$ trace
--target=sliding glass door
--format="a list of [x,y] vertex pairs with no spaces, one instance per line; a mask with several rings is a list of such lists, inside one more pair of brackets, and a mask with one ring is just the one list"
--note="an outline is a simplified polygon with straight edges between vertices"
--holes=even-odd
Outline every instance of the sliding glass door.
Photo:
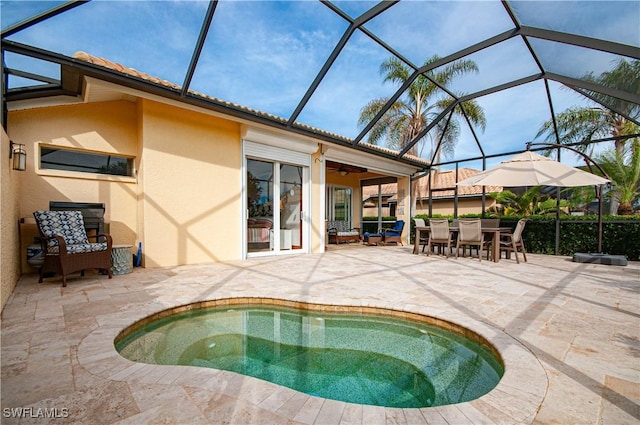
[[304,184],[307,167],[260,159],[246,158],[246,251],[248,255],[262,253],[278,253],[287,251],[300,250],[305,246],[305,229],[303,217],[303,209],[305,192]]
[[302,195],[303,167],[284,164],[280,164],[280,216],[281,230],[285,232],[281,234],[280,243],[281,249],[302,249],[303,230],[302,221]]

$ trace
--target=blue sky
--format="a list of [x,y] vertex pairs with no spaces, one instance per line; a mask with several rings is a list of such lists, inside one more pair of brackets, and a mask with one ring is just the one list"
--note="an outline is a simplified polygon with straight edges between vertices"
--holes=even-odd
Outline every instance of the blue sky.
[[[220,1],[190,89],[288,118],[293,111],[349,24],[321,3],[314,1]],[[95,0],[14,35],[9,39],[68,55],[80,50],[182,85],[208,2],[204,1],[103,1]],[[368,23],[365,27],[418,66],[433,55],[445,56],[512,28],[512,24],[499,0],[483,1],[402,1]],[[300,122],[353,138],[360,132],[357,123],[361,108],[371,99],[390,96],[397,87],[382,83],[378,65],[391,55],[361,32],[355,32],[299,117]],[[640,45],[640,1],[541,2],[519,1],[512,4],[522,24],[605,39],[635,46]],[[525,142],[533,140],[540,125],[550,118],[543,82],[539,81],[477,99],[487,115],[487,130],[477,132],[486,154],[524,149]],[[527,54],[525,43],[518,37],[470,56],[478,65],[480,73],[457,79],[450,88],[456,92],[469,93],[537,73],[536,63]],[[590,71],[597,74],[609,68],[616,56],[540,40],[531,43],[550,71],[578,77]],[[4,28],[57,2],[4,1],[0,3]],[[553,82],[550,86],[556,113],[574,105],[589,105],[583,98]],[[461,121],[462,130],[453,160],[481,155],[469,131]],[[337,1],[336,5],[355,18],[377,2]],[[55,75],[56,69],[32,60],[26,67]],[[7,66],[15,68],[25,67],[23,58],[7,55]],[[481,169],[479,161],[462,164]],[[422,154],[427,155],[429,147],[425,146]]]

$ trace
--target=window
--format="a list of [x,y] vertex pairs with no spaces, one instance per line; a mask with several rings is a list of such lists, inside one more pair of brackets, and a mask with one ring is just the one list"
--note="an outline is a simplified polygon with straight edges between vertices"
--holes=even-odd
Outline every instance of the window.
[[331,220],[351,222],[351,205],[352,203],[351,188],[330,186],[327,189],[327,219]]
[[40,169],[50,169],[120,176],[133,176],[133,158],[108,154],[57,148],[40,146]]

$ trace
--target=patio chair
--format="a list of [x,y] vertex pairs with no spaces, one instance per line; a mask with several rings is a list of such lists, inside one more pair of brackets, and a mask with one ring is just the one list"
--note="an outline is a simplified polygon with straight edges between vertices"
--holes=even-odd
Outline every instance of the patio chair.
[[328,228],[329,243],[338,244],[342,242],[358,242],[362,239],[360,235],[360,228],[353,228],[349,227],[349,222],[345,221],[329,221],[327,226]]
[[105,234],[99,234],[95,236],[96,242],[90,242],[84,224],[82,213],[78,211],[46,211],[40,210],[33,213],[40,232],[43,250],[45,254],[44,262],[39,271],[39,283],[42,283],[45,274],[55,273],[62,276],[63,288],[67,282],[67,276],[72,273],[79,272],[84,276],[84,270],[93,268],[107,271],[110,280],[112,276],[111,263],[112,241],[111,235]]
[[507,233],[501,234],[500,249],[500,253],[505,252],[506,258],[510,258],[510,253],[514,252],[516,259],[516,261],[519,265],[518,253],[518,249],[520,249],[523,256],[525,262],[527,262],[526,255],[526,250],[523,241],[522,236],[527,220],[526,218],[519,220],[513,233]]
[[[414,218],[415,226],[416,227],[426,227],[426,224],[424,219],[418,218]],[[422,246],[422,251],[423,253],[427,244],[428,238],[420,237],[419,241],[418,242],[418,246]]]
[[382,240],[385,244],[393,242],[403,245],[401,237],[403,231],[404,225],[404,220],[398,220],[394,223],[394,227],[391,229],[382,229],[382,235],[383,239]]
[[453,233],[450,231],[448,219],[429,219],[430,227],[429,238],[427,244],[427,255],[431,254],[433,246],[437,245],[440,249],[446,247],[445,255],[448,258],[451,248],[452,237]]
[[[482,256],[482,249],[486,246],[490,244],[490,241],[485,241],[483,231],[482,233],[481,221],[477,218],[472,220],[458,220],[458,227],[459,228],[456,248],[456,258],[458,258],[460,248],[462,247],[464,256],[465,245],[470,247],[477,246],[478,248],[478,257],[481,262]],[[487,248],[487,259],[489,259],[490,250]]]

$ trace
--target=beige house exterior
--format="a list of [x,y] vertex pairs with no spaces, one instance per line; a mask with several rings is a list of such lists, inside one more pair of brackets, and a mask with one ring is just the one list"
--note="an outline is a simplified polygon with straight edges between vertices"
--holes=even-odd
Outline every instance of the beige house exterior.
[[[38,233],[32,216],[35,210],[48,209],[50,201],[105,203],[105,221],[115,244],[136,246],[142,242],[142,266],[147,267],[167,267],[179,265],[238,260],[257,255],[281,255],[324,252],[326,240],[326,194],[329,187],[347,187],[352,189],[354,205],[360,205],[359,189],[362,180],[392,176],[405,191],[404,205],[410,205],[409,176],[417,171],[414,166],[310,137],[272,128],[246,120],[127,87],[85,76],[79,96],[42,98],[10,102],[7,122],[8,130],[2,133],[2,258],[0,273],[2,280],[2,307],[6,302],[20,275],[36,271],[26,263],[26,248]],[[302,171],[302,187],[297,196],[300,203],[300,239],[295,246],[284,249],[283,235],[272,236],[271,245],[277,248],[254,254],[247,247],[247,163],[250,158],[270,163],[293,165]],[[42,168],[42,148],[62,148],[80,152],[122,156],[132,160],[135,168],[129,177]],[[27,171],[12,171],[9,155],[9,140],[26,145]],[[344,175],[327,172],[326,160],[365,167],[367,172]],[[360,226],[360,209],[352,206],[352,225]],[[409,219],[409,207],[399,213],[399,218]]]

